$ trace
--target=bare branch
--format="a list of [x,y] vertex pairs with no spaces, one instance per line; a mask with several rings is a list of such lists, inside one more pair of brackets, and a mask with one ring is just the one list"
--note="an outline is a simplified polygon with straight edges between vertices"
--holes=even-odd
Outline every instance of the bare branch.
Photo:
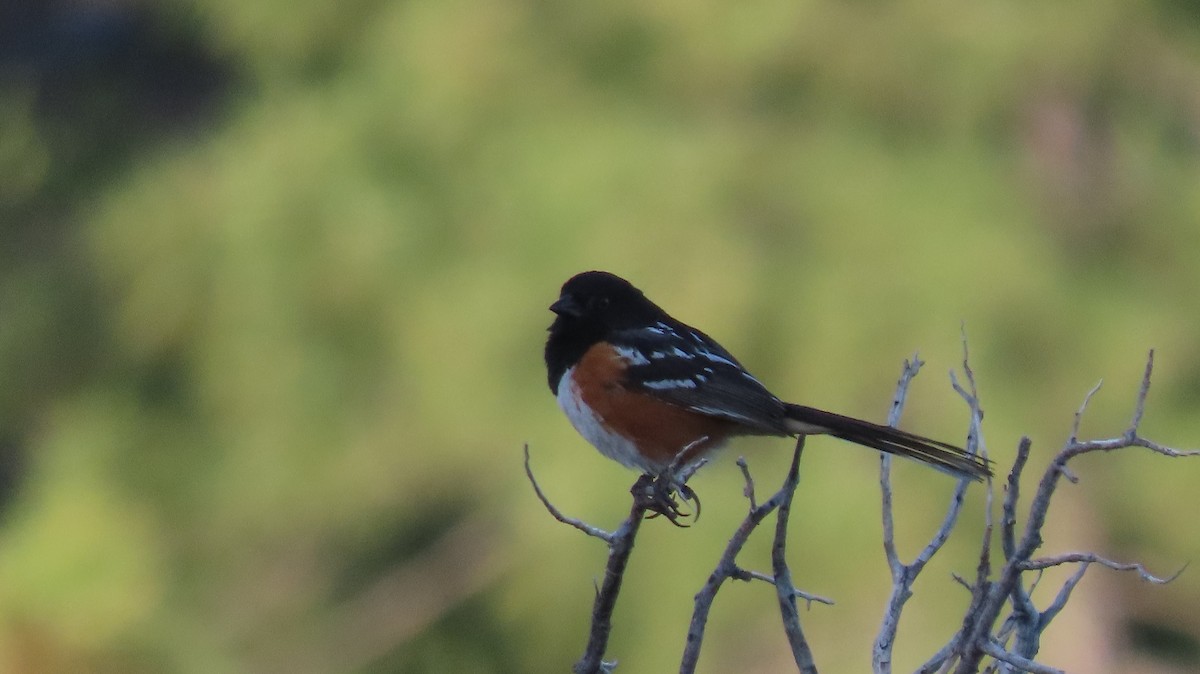
[[612,535],[609,541],[609,555],[603,583],[594,600],[588,643],[583,656],[573,667],[574,674],[599,674],[611,672],[616,667],[616,662],[604,660],[611,628],[611,621],[625,572],[638,530],[652,502],[646,496],[649,484],[654,478],[642,474],[631,489],[633,496],[630,514]]
[[942,671],[952,662],[951,658],[960,635],[956,634],[950,641],[937,652],[925,663],[915,670],[915,674],[931,674]]
[[1169,577],[1158,577],[1148,572],[1141,563],[1122,563],[1111,560],[1090,552],[1073,552],[1053,556],[1034,559],[1023,562],[1018,565],[1022,570],[1039,570],[1072,563],[1098,564],[1117,571],[1136,571],[1143,580],[1156,584],[1164,584],[1174,581],[1186,568],[1187,564]]
[[[524,469],[539,499],[554,518],[608,544],[609,554],[603,582],[595,597],[587,645],[584,654],[571,670],[576,674],[601,674],[613,671],[617,663],[604,660],[611,628],[611,620],[637,533],[648,511],[658,504],[654,477],[647,475],[641,475],[631,488],[632,503],[629,515],[614,532],[609,532],[562,513],[549,500],[533,475],[528,445],[524,447]],[[686,489],[686,480],[703,462],[698,462],[667,478],[669,488]]]
[[968,581],[962,576],[956,572],[951,572],[952,579],[965,588],[969,592],[974,592],[975,586]]
[[744,457],[739,456],[736,462],[743,475],[745,481],[744,496],[748,499],[751,512],[757,508],[754,482],[749,470],[748,465]]
[[1020,493],[1020,478],[1029,456],[1031,448],[1031,440],[1027,437],[1023,437],[1018,445],[1016,458],[1007,478],[1007,487],[1003,507],[1001,534],[1002,542],[1002,549],[1006,560],[1011,559],[1015,552],[1015,530],[1017,519],[1016,511]]
[[[895,549],[892,515],[890,478],[885,466],[881,479],[884,508],[884,547],[893,579],[893,585],[883,620],[875,641],[873,652],[873,671],[877,674],[888,674],[891,670],[891,660],[901,612],[912,594],[912,586],[917,577],[936,553],[945,545],[961,513],[969,480],[964,479],[956,486],[943,521],[929,542],[909,565],[900,561]],[[970,431],[968,435],[968,451],[980,452],[982,411],[980,407],[973,372],[969,365],[969,352],[964,330],[963,339],[963,369],[971,390],[967,391],[960,386],[953,372],[950,376],[954,387],[968,403],[971,414]],[[915,366],[907,360],[898,386],[888,424],[895,426],[898,422],[904,395],[910,382],[921,365],[914,355]]]
[[1077,441],[1083,415],[1095,394],[1100,390],[1103,384],[1103,378],[1086,394],[1080,406],[1075,413],[1069,443],[1074,443]]
[[710,439],[708,435],[704,435],[686,444],[676,453],[668,467],[666,472],[671,475],[680,483],[686,483],[697,470],[707,464],[707,458],[702,458],[689,464],[683,463],[686,456],[692,449],[705,443]]
[[[893,491],[890,478],[891,456],[884,454],[881,458],[880,478],[883,544],[886,559],[892,578],[892,591],[884,617],[873,646],[873,671],[877,674],[885,674],[891,671],[892,653],[900,615],[903,605],[911,594],[907,582],[908,568],[900,559],[895,545]],[[911,360],[905,360],[903,369],[897,384],[887,423],[893,427],[898,426],[911,382],[924,364],[915,352]]]
[[790,644],[795,662],[802,674],[816,674],[817,672],[812,652],[803,633],[796,604],[797,590],[793,584],[790,571],[786,559],[786,545],[788,524],[792,501],[799,478],[799,462],[805,445],[806,435],[800,435],[797,439],[791,464],[784,484],[780,491],[782,498],[778,509],[776,530],[772,553],[772,563],[774,574],[776,591],[785,633]]
[[534,476],[531,468],[529,446],[524,444],[524,466],[526,474],[534,489],[537,496],[552,516],[558,521],[578,529],[588,535],[612,543],[615,534],[589,524],[578,519],[566,516],[553,505],[543,491]]
[[1138,436],[1134,438],[1132,446],[1142,447],[1167,457],[1176,458],[1200,456],[1200,450],[1181,450],[1165,446],[1159,444]]
[[1044,665],[1007,651],[990,639],[982,645],[982,649],[987,655],[1004,662],[1021,671],[1033,674],[1065,674],[1065,671]]
[[905,406],[909,387],[911,383],[925,363],[919,358],[919,353],[915,352],[911,360],[905,359],[903,369],[896,388],[887,420],[888,425],[894,427],[898,426]]
[[730,541],[717,567],[694,598],[694,607],[686,638],[686,644],[681,661],[680,670],[681,674],[690,674],[695,672],[699,658],[700,648],[703,642],[708,617],[716,595],[725,580],[736,575],[737,569],[730,560],[737,555],[755,525],[751,525],[739,539],[739,535],[746,526],[747,520]]
[[[894,583],[900,582],[905,567],[900,559],[895,546],[894,525],[893,491],[890,479],[890,470],[893,458],[887,454],[881,454],[880,486],[881,490],[882,510],[883,542],[885,555]],[[899,425],[909,386],[924,364],[918,353],[914,353],[911,360],[905,360],[903,369],[897,384],[887,422],[889,426],[895,427]]]
[[811,610],[813,602],[831,606],[836,605],[833,599],[825,597],[821,595],[812,594],[802,590],[793,588],[793,593],[796,598],[806,601],[806,609]]
[[[985,655],[996,657],[990,633],[1005,604],[1012,600],[1013,614],[1010,619],[1016,623],[1018,640],[1017,650],[1026,656],[1036,655],[1040,634],[1060,611],[1082,574],[1068,582],[1045,613],[1038,613],[1021,587],[1021,573],[1069,563],[1095,563],[1119,570],[1134,570],[1148,582],[1165,583],[1175,577],[1163,579],[1150,574],[1139,564],[1120,564],[1091,553],[1077,553],[1033,560],[1032,555],[1043,544],[1041,534],[1059,477],[1074,478],[1065,466],[1073,457],[1096,451],[1113,451],[1128,447],[1142,447],[1169,457],[1200,456],[1200,450],[1185,451],[1164,446],[1141,437],[1138,432],[1151,382],[1153,355],[1151,350],[1139,389],[1130,426],[1121,437],[1080,442],[1077,437],[1081,418],[1097,388],[1092,389],[1077,412],[1071,438],[1057,454],[1043,474],[1030,507],[1028,518],[1020,542],[1005,541],[1006,563],[978,606],[973,606],[965,626],[956,674],[969,674],[978,671],[981,658]],[[1013,505],[1005,513],[1015,515],[1015,496],[1010,495]]]
[[1129,429],[1127,435],[1131,437],[1136,437],[1139,428],[1145,411],[1145,402],[1149,392],[1153,368],[1154,356],[1155,351],[1152,348],[1148,353],[1147,360],[1142,380],[1136,400],[1135,408]]
[[[780,591],[779,574],[772,576],[742,569],[736,565],[736,559],[751,534],[766,517],[790,497],[788,493],[789,482],[794,493],[795,484],[790,473],[783,487],[762,504],[752,507],[729,541],[716,567],[695,597],[692,618],[690,622],[680,668],[681,674],[688,674],[696,670],[708,618],[714,599],[722,584],[728,579],[732,578],[744,580],[754,578],[770,582]],[[797,597],[806,598],[811,597],[791,586],[790,573],[785,579],[787,590]],[[745,462],[741,461],[742,470],[747,482],[747,490],[752,491],[753,481]],[[802,441],[798,441],[797,451],[793,458],[794,463],[798,461]],[[813,596],[809,600],[823,601]]]
[[[1017,635],[1017,653],[1025,657],[1033,657],[1040,647],[1039,638],[1044,628],[1040,627],[1039,613],[1031,597],[1041,579],[1040,573],[1026,590],[1022,576],[1017,577],[1010,594],[1012,611],[997,634],[1005,642],[1014,630]],[[1020,493],[1019,480],[1031,449],[1031,440],[1024,436],[1018,445],[1017,454],[1007,482],[1007,490],[1002,508],[1001,543],[1005,560],[1010,561],[1015,553],[1015,539],[1016,509]]]
[[[819,603],[831,606],[836,604],[834,600],[826,597],[798,589],[794,589],[794,595],[808,604],[809,609],[812,603]],[[740,569],[741,574],[733,576],[737,580],[759,580],[775,586],[775,580],[773,576],[756,571]]]
[[901,581],[904,565],[900,559],[895,542],[894,504],[893,493],[890,478],[890,471],[892,463],[892,456],[883,453],[880,458],[880,477],[883,545],[885,557],[894,583]]
[[1069,600],[1072,592],[1084,576],[1090,565],[1084,561],[1069,578],[1060,589],[1052,603],[1042,612],[1039,621],[1039,628],[1044,629],[1059,614]]

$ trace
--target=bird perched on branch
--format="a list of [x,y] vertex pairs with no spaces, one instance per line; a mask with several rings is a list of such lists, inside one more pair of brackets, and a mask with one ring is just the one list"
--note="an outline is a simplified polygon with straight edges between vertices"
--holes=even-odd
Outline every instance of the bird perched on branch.
[[604,455],[624,465],[659,478],[672,468],[693,463],[737,435],[781,436],[826,434],[886,453],[915,459],[955,477],[978,480],[990,475],[987,461],[954,445],[871,422],[780,400],[710,336],[671,317],[629,282],[608,272],[588,271],[568,279],[550,310],[556,314],[544,349],[550,388],[575,429]]

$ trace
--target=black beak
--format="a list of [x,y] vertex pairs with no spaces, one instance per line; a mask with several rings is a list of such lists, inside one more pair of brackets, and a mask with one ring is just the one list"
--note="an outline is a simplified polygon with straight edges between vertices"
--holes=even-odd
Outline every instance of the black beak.
[[556,301],[550,305],[549,309],[556,314],[577,317],[582,314],[582,306],[570,295],[563,295]]

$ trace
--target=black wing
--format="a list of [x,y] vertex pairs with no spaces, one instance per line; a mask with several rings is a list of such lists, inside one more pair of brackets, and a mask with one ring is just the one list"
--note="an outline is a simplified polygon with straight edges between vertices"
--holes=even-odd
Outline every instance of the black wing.
[[698,413],[728,419],[748,427],[753,432],[775,435],[788,435],[784,404],[743,368],[731,354],[704,333],[685,325],[660,322],[651,327],[625,330],[613,335],[612,342],[629,364],[626,375],[629,384],[641,392]]

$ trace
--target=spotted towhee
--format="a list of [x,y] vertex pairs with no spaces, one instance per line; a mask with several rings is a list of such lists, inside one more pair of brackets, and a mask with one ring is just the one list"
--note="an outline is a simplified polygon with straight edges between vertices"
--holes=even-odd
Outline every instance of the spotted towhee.
[[556,315],[545,348],[549,386],[574,427],[605,456],[657,478],[673,465],[687,465],[719,447],[734,435],[794,436],[804,434],[827,434],[887,453],[915,459],[956,477],[979,480],[990,474],[986,460],[953,445],[851,417],[781,401],[710,336],[669,316],[626,280],[607,272],[589,271],[569,279],[550,308]]

